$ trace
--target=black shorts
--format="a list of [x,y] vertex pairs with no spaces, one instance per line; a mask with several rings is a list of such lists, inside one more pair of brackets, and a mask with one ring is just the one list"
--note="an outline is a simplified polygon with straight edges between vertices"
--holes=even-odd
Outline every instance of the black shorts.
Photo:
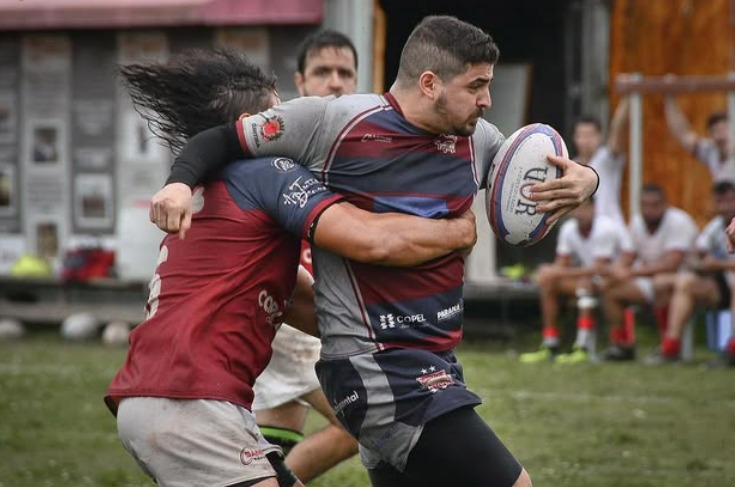
[[430,487],[434,486],[471,487],[479,486],[500,487],[511,487],[517,480],[522,470],[521,465],[472,407],[462,407],[438,417],[426,424],[417,443],[411,451],[405,470],[401,472],[386,463],[381,463],[376,468],[368,470],[373,487],[406,487],[417,486]]

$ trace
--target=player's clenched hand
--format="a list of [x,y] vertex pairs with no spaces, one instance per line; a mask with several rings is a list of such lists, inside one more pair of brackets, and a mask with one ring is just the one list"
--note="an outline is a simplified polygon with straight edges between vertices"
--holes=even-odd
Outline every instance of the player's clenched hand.
[[549,219],[550,224],[557,221],[564,215],[578,206],[593,194],[598,184],[598,177],[594,171],[567,158],[551,155],[546,158],[554,165],[562,169],[563,177],[534,185],[531,189],[531,200],[543,202],[537,207],[539,211],[552,213]]
[[735,218],[733,218],[725,230],[727,239],[726,238],[728,251],[731,253],[735,253]]
[[186,184],[180,183],[172,183],[165,186],[155,194],[151,200],[149,215],[150,220],[157,225],[160,229],[169,233],[179,233],[179,237],[183,239],[187,230],[191,227],[192,209],[192,193],[190,188]]

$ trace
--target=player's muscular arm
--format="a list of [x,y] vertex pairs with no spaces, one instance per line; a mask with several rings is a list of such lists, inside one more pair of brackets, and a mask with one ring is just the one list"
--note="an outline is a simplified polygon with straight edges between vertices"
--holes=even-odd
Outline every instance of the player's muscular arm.
[[184,183],[191,188],[211,175],[216,174],[230,162],[246,157],[239,142],[235,122],[202,131],[190,139],[185,145],[175,159],[170,176],[165,183]]
[[289,306],[283,318],[283,322],[287,323],[291,326],[303,332],[318,338],[320,337],[317,322],[316,312],[314,302],[314,293],[312,287],[313,279],[306,269],[299,265],[296,287]]
[[607,141],[607,145],[611,153],[616,155],[622,153],[623,151],[624,129],[627,124],[629,116],[629,100],[626,98],[620,101],[611,121]]
[[698,138],[695,132],[691,130],[688,121],[679,108],[677,103],[673,97],[669,95],[665,99],[665,110],[666,118],[669,129],[686,150],[693,152],[695,148]]
[[679,250],[668,250],[658,262],[634,269],[631,273],[632,277],[645,276],[652,276],[659,273],[676,272],[686,257],[686,253]]
[[601,273],[604,268],[606,268],[606,265],[602,264],[595,263],[594,265],[586,267],[568,267],[562,275],[567,277],[580,278],[588,278],[592,277]]
[[473,246],[476,240],[475,219],[470,211],[455,219],[430,219],[394,213],[375,214],[360,209],[348,203],[340,203],[329,207],[320,216],[313,234],[313,242],[320,247],[359,262],[396,266],[414,266],[458,250],[463,251]]

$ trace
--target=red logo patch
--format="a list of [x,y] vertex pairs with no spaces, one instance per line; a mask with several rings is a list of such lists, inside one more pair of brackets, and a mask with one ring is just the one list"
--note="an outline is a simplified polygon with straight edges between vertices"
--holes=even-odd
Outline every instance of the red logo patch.
[[441,370],[436,372],[424,374],[416,379],[424,389],[426,389],[432,392],[436,392],[441,389],[445,389],[454,383],[454,379],[443,370]]
[[278,139],[282,134],[285,128],[284,120],[280,116],[274,115],[261,123],[260,130],[261,138],[266,142]]
[[240,460],[243,465],[247,465],[251,464],[254,460],[258,460],[262,459],[266,457],[265,451],[263,449],[259,449],[253,450],[243,449],[240,453]]

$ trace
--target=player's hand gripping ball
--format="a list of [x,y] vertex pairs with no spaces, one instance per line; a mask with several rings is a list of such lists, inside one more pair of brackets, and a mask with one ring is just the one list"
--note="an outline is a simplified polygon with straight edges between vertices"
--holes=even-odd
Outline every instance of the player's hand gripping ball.
[[486,192],[486,209],[489,222],[496,236],[502,241],[515,246],[530,246],[541,240],[554,225],[548,223],[549,214],[538,212],[537,207],[542,202],[529,199],[532,185],[562,177],[562,171],[547,160],[547,155],[555,155],[568,158],[568,151],[564,141],[557,131],[548,125],[537,123],[522,127],[507,138],[494,158]]

